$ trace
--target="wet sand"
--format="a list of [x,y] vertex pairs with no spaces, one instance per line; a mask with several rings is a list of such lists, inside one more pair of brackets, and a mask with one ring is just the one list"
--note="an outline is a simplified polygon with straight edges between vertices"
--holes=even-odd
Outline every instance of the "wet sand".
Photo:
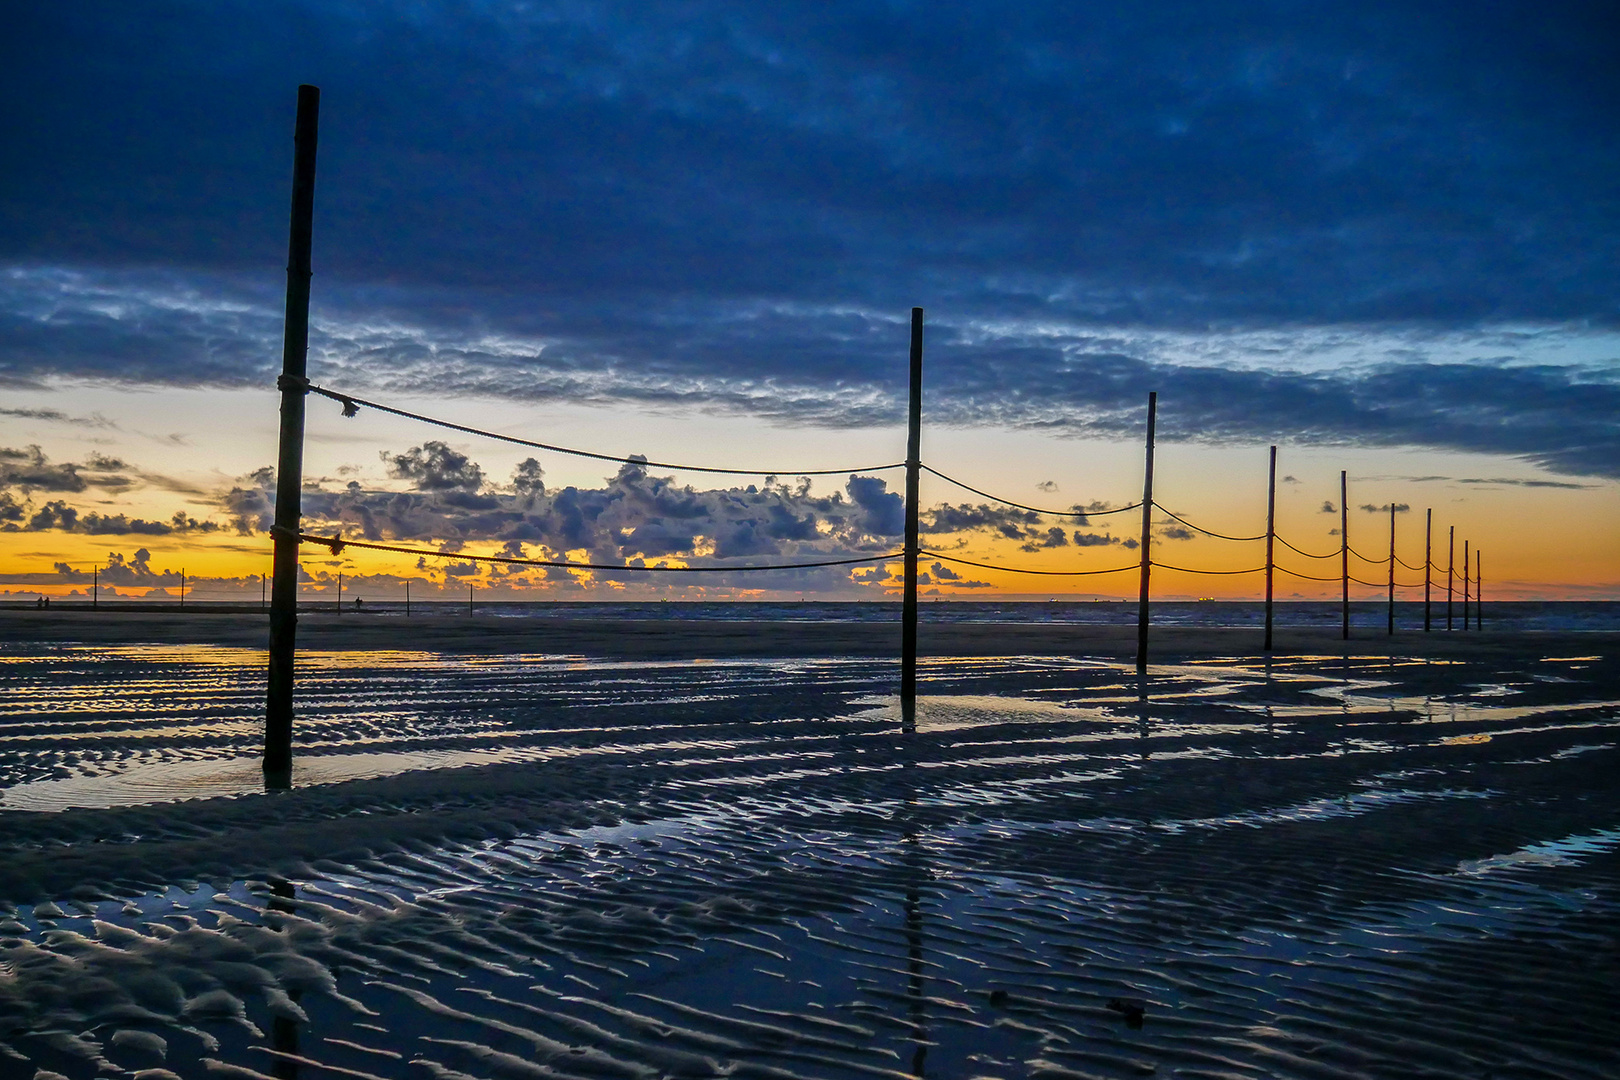
[[[306,613],[299,615],[298,646],[308,651],[403,649],[482,655],[555,653],[617,658],[832,657],[899,657],[899,622],[659,620],[432,615],[409,618],[385,615]],[[0,641],[41,642],[211,644],[264,649],[268,632],[267,618],[259,613],[124,612],[57,609],[50,611],[0,611]],[[1613,650],[1620,642],[1620,631],[1442,631],[1399,630],[1392,636],[1357,627],[1347,643],[1337,630],[1277,628],[1273,651],[1280,655],[1420,656],[1485,660],[1538,650]],[[1137,628],[1075,624],[929,622],[925,615],[919,622],[919,654],[933,657],[1012,655],[1135,658]],[[1150,661],[1260,654],[1264,639],[1261,629],[1154,626],[1150,632]]]
[[893,700],[895,632],[885,625],[605,622],[304,616],[294,791],[264,794],[255,769],[263,686],[263,621],[242,616],[27,612],[0,619],[0,1077],[280,1078],[831,1077],[1505,1077],[1610,1078],[1620,1073],[1620,784],[1620,647],[1606,634],[1412,635],[1351,641],[1290,631],[1268,661],[1254,631],[1165,630],[1145,680],[1132,670],[1133,633],[1087,626],[924,626],[923,695],[909,729]]

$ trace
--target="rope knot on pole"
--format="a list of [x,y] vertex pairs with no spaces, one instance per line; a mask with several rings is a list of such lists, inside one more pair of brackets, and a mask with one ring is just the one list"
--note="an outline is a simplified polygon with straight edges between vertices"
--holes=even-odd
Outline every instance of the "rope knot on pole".
[[289,528],[279,523],[271,525],[268,531],[271,536],[289,539],[295,543],[306,538],[299,530]]
[[308,394],[311,389],[311,384],[308,378],[284,373],[277,376],[276,386],[278,390],[284,393],[290,392]]

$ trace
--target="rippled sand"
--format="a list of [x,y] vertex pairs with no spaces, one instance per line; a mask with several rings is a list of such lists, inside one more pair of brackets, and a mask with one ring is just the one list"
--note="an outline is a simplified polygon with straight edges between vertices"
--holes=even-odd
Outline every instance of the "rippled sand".
[[1297,652],[1270,661],[1213,647],[1156,667],[1144,682],[1118,661],[980,648],[926,659],[915,729],[901,725],[890,657],[853,653],[707,658],[587,657],[584,650],[410,651],[443,641],[336,643],[301,658],[297,790],[265,795],[257,771],[263,654],[216,633],[174,644],[0,641],[0,1078],[60,1075],[471,1077],[1086,1077],[1612,1077],[1620,1074],[1620,652],[1610,636],[1481,642],[1416,657]]

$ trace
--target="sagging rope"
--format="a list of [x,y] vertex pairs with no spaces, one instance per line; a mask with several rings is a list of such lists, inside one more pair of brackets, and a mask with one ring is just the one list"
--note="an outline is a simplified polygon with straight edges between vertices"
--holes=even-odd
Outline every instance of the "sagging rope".
[[1151,567],[1198,575],[1239,575],[1263,572],[1266,568],[1262,566],[1254,568],[1241,570],[1202,570],[1179,567],[1164,563],[1151,562]]
[[[1312,559],[1326,559],[1335,557],[1340,554],[1337,550],[1323,555],[1318,555],[1310,553],[1296,547],[1279,534],[1275,536],[1277,541],[1304,557]],[[1322,579],[1325,580],[1335,580],[1333,579]]]
[[955,478],[941,472],[923,463],[921,469],[960,488],[1002,504],[1044,515],[1085,519],[1096,516],[1104,516],[1141,508],[1141,502],[1111,509],[1098,511],[1084,511],[1076,510],[1062,511],[1035,507],[999,497],[971,486]]
[[904,553],[788,564],[729,566],[641,566],[610,564],[580,563],[563,560],[548,560],[523,557],[478,555],[424,549],[300,533],[298,540],[326,545],[335,556],[348,547],[352,547],[428,557],[455,559],[479,562],[599,571],[658,573],[709,573],[770,571],[885,562],[903,558]]
[[1342,580],[1339,576],[1335,576],[1327,577],[1308,575],[1297,573],[1279,565],[1273,565],[1275,569],[1296,578],[1307,580],[1325,582],[1334,582]]
[[1239,542],[1248,542],[1266,539],[1266,534],[1248,537],[1235,537],[1222,534],[1204,528],[1190,522],[1164,507],[1155,500],[1154,507],[1178,522],[1201,533],[1224,540]]
[[299,389],[342,403],[344,417],[354,417],[361,406],[431,425],[521,446],[597,460],[680,471],[753,476],[816,476],[885,471],[903,467],[904,462],[848,469],[780,470],[723,468],[678,464],[631,457],[608,455],[525,439],[460,424],[412,412],[336,391],[283,375],[278,378],[278,390]]
[[1136,563],[1125,566],[1101,570],[1059,571],[1008,567],[972,561],[927,550],[920,550],[919,555],[954,563],[985,569],[1030,575],[1055,576],[1087,576],[1109,574],[1138,569],[1140,564]]

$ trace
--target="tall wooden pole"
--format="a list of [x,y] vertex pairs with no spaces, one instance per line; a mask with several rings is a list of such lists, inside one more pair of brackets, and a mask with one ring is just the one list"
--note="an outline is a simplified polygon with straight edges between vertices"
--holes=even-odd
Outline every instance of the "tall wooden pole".
[[409,582],[407,578],[405,585],[405,614],[408,618],[411,613],[411,608]]
[[98,577],[99,571],[99,567],[93,567],[93,608],[99,608],[99,581]]
[[342,574],[340,570],[337,574],[337,613],[340,617],[342,613],[342,599],[343,589]]
[[1453,593],[1454,571],[1455,541],[1455,525],[1449,527],[1448,538],[1448,567],[1446,593],[1446,629],[1450,632],[1453,628]]
[[1477,548],[1474,554],[1475,570],[1475,615],[1474,619],[1476,631],[1482,629],[1481,621],[1482,613],[1482,554]]
[[1465,539],[1464,550],[1463,601],[1462,607],[1463,623],[1463,628],[1466,632],[1469,628],[1470,576],[1470,542]]
[[904,537],[901,694],[903,714],[909,719],[914,713],[917,675],[917,587],[919,552],[920,444],[922,405],[923,345],[924,308],[914,307],[911,314],[909,377],[908,432],[906,467],[905,533]]
[[1432,629],[1431,590],[1432,543],[1432,508],[1426,509],[1424,605],[1424,630],[1429,633]]
[[1340,501],[1341,523],[1340,533],[1341,537],[1342,625],[1342,636],[1345,641],[1350,639],[1349,579],[1348,570],[1349,547],[1348,542],[1347,481],[1347,471],[1341,471],[1341,497]]
[[299,532],[301,527],[301,481],[304,431],[313,213],[319,101],[319,88],[305,84],[299,88],[295,135],[295,157],[291,205],[282,375],[278,381],[281,403],[275,520],[272,530],[274,547],[265,740],[263,766],[267,787],[290,786]]
[[1150,551],[1156,417],[1156,392],[1150,392],[1148,403],[1142,524],[1140,544],[1141,556],[1140,573],[1138,643],[1136,666],[1138,672],[1146,672],[1150,619],[1149,608],[1151,560]]
[[469,582],[469,616],[472,616],[474,612],[474,585]]
[[1274,444],[1270,449],[1268,488],[1268,505],[1266,539],[1265,610],[1264,651],[1269,652],[1273,649],[1273,602],[1276,474],[1277,448]]
[[1388,591],[1388,621],[1387,634],[1392,637],[1395,627],[1395,584],[1396,550],[1395,532],[1396,528],[1396,514],[1395,505],[1392,499],[1390,506],[1390,537]]

